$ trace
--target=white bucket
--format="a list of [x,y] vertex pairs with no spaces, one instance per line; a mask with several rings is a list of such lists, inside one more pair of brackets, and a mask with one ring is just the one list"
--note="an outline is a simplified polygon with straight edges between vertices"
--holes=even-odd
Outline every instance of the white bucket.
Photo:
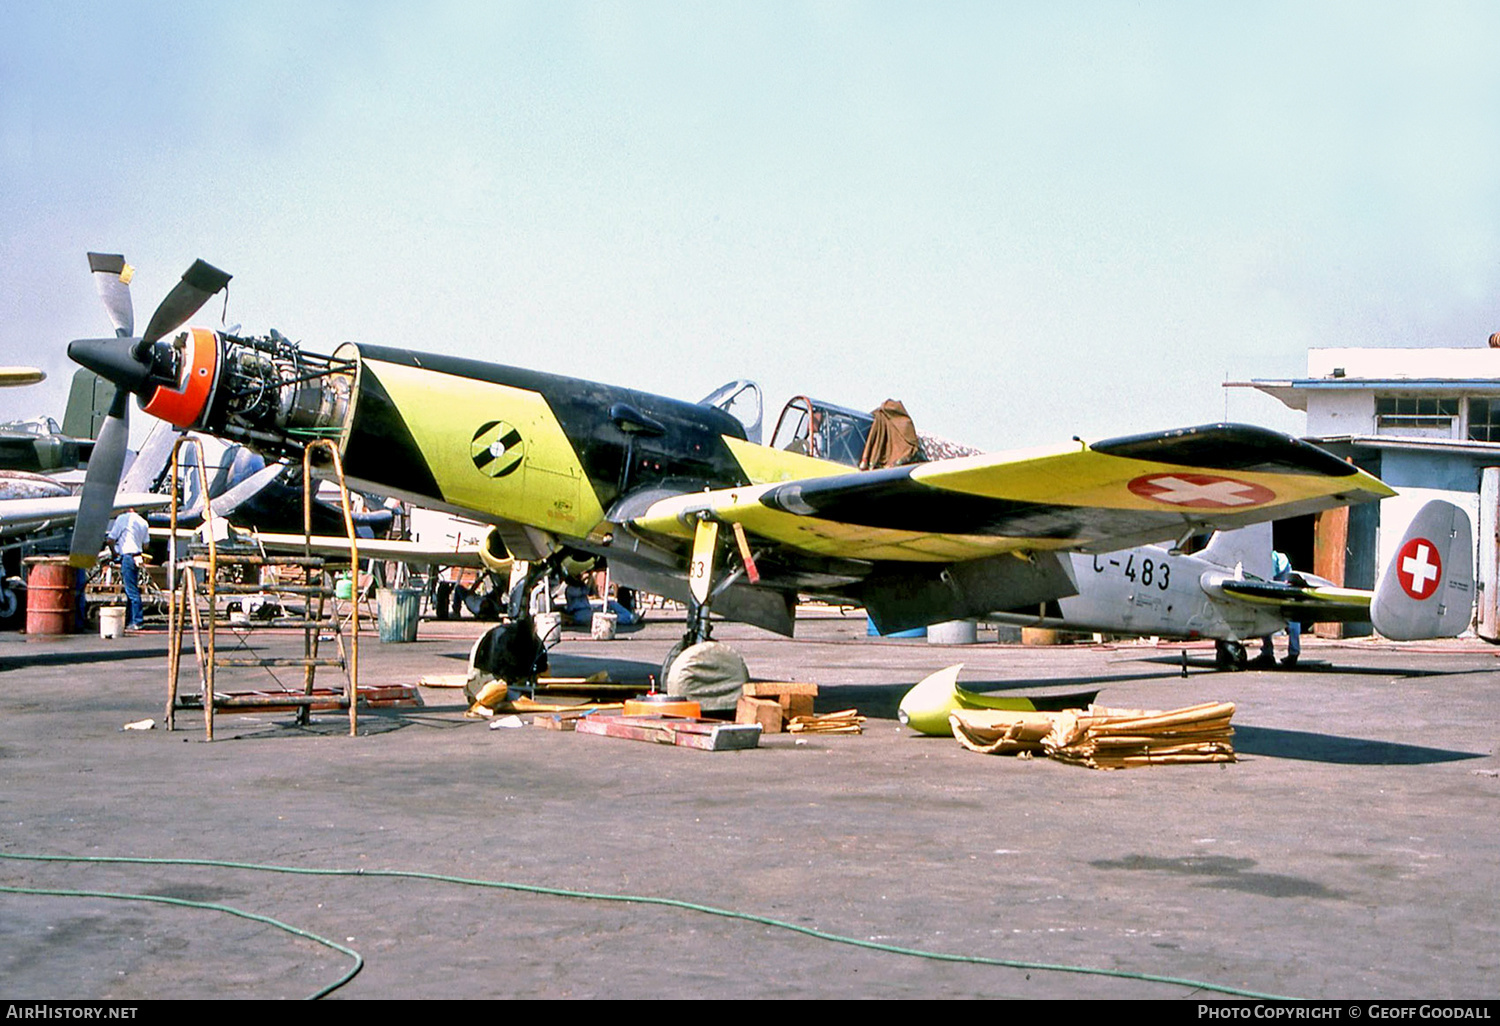
[[606,612],[595,612],[592,617],[591,626],[591,639],[596,640],[611,640],[615,638],[618,619],[618,614]]
[[534,619],[536,635],[544,645],[551,646],[560,642],[562,617],[560,613],[551,612],[537,614]]
[[100,607],[99,613],[100,637],[106,639],[114,639],[123,636],[127,613],[127,608],[119,606]]
[[928,629],[927,638],[929,644],[940,645],[952,645],[975,644],[977,640],[977,622],[972,620],[958,620],[930,625]]

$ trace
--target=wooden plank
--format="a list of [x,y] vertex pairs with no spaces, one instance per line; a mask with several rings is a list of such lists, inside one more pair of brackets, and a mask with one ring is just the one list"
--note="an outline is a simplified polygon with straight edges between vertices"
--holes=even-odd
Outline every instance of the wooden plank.
[[750,681],[743,686],[743,693],[748,696],[758,698],[780,697],[790,695],[818,696],[818,687],[815,683],[805,682],[770,681]]
[[215,657],[214,666],[227,667],[306,667],[310,666],[325,667],[343,667],[343,659],[328,657]]
[[759,698],[742,695],[737,703],[735,722],[741,724],[759,724],[765,734],[781,733],[783,728],[783,712],[780,702],[773,698]]
[[799,718],[808,718],[814,716],[814,696],[799,694],[788,694],[779,697],[779,701],[784,717],[788,720]]
[[[308,694],[300,692],[264,691],[217,693],[214,699],[215,709],[226,712],[240,711],[269,712],[291,711],[304,706],[314,711],[329,711],[347,708],[347,699],[343,692],[319,688]],[[415,688],[398,685],[359,688],[359,705],[368,708],[417,708],[424,704]],[[202,709],[203,694],[188,694],[177,697],[176,708]]]
[[652,742],[709,751],[742,750],[757,747],[761,732],[760,724],[734,724],[667,717],[594,715],[580,719],[574,728],[580,733]]

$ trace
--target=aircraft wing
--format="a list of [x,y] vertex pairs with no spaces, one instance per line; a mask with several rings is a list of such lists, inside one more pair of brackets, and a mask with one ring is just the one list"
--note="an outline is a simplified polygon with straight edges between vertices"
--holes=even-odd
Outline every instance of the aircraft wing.
[[0,387],[24,386],[42,382],[46,377],[45,372],[38,368],[21,366],[6,366],[0,368]]
[[[485,566],[477,546],[468,546],[457,549],[434,547],[415,542],[360,537],[357,541],[360,558],[404,562],[416,565],[472,568],[479,569]],[[293,533],[249,532],[239,531],[241,537],[247,537],[252,544],[257,542],[268,552],[297,555],[306,552],[307,543],[303,535]],[[311,539],[311,552],[316,555],[348,559],[350,546],[347,537],[314,535]],[[186,539],[195,538],[200,534],[196,529],[178,528],[178,537]],[[152,537],[169,537],[171,528],[152,528]]]
[[1241,425],[1212,425],[1040,451],[965,457],[893,468],[678,495],[656,501],[629,522],[637,531],[689,539],[699,516],[740,524],[753,536],[799,552],[844,559],[932,563],[971,560],[1009,552],[1053,550],[1108,551],[1180,537],[1190,531],[1237,527],[1394,495],[1381,481],[1320,449],[1280,433]]
[[[357,541],[360,558],[403,562],[416,565],[475,568],[484,568],[478,547],[473,546],[456,550],[424,545],[417,542],[369,538],[361,538]],[[256,532],[251,536],[269,551],[297,554],[304,551],[304,538],[301,534]],[[347,556],[350,549],[347,538],[332,536],[315,536],[312,540],[314,554]]]
[[[64,527],[71,524],[77,516],[79,505],[79,496],[60,496],[43,498],[21,498],[0,500],[0,537],[7,538],[49,528]],[[142,510],[156,509],[169,503],[168,497],[152,494],[122,494],[116,496],[112,509],[112,516],[131,508]]]

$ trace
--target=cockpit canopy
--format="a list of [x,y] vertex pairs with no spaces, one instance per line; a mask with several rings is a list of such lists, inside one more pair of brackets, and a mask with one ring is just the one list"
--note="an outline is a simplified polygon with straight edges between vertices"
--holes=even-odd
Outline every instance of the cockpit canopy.
[[787,450],[855,467],[859,466],[874,419],[871,415],[799,395],[788,402],[781,413],[771,444],[772,448]]
[[737,379],[719,387],[700,401],[699,405],[716,407],[730,414],[744,426],[747,440],[757,444],[762,444],[762,419],[763,407],[761,390],[756,382],[746,379]]

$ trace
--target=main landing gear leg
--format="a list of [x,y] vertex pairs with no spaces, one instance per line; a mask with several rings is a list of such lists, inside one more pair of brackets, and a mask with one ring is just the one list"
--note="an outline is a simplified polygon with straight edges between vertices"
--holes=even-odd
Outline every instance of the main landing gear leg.
[[667,687],[674,665],[686,650],[711,641],[712,629],[711,610],[714,599],[755,566],[741,528],[733,524],[745,565],[734,567],[718,581],[714,580],[718,555],[719,523],[704,515],[697,525],[689,567],[689,582],[691,597],[688,607],[687,627],[682,638],[668,653],[662,665],[661,688],[690,695],[701,685],[719,689],[725,676],[724,665],[738,664],[731,675],[739,674],[741,683],[746,679],[742,659],[727,646],[714,645],[719,651],[704,657],[718,668],[710,669],[705,663],[700,672],[711,677],[701,682],[681,680],[674,685],[678,690]]

